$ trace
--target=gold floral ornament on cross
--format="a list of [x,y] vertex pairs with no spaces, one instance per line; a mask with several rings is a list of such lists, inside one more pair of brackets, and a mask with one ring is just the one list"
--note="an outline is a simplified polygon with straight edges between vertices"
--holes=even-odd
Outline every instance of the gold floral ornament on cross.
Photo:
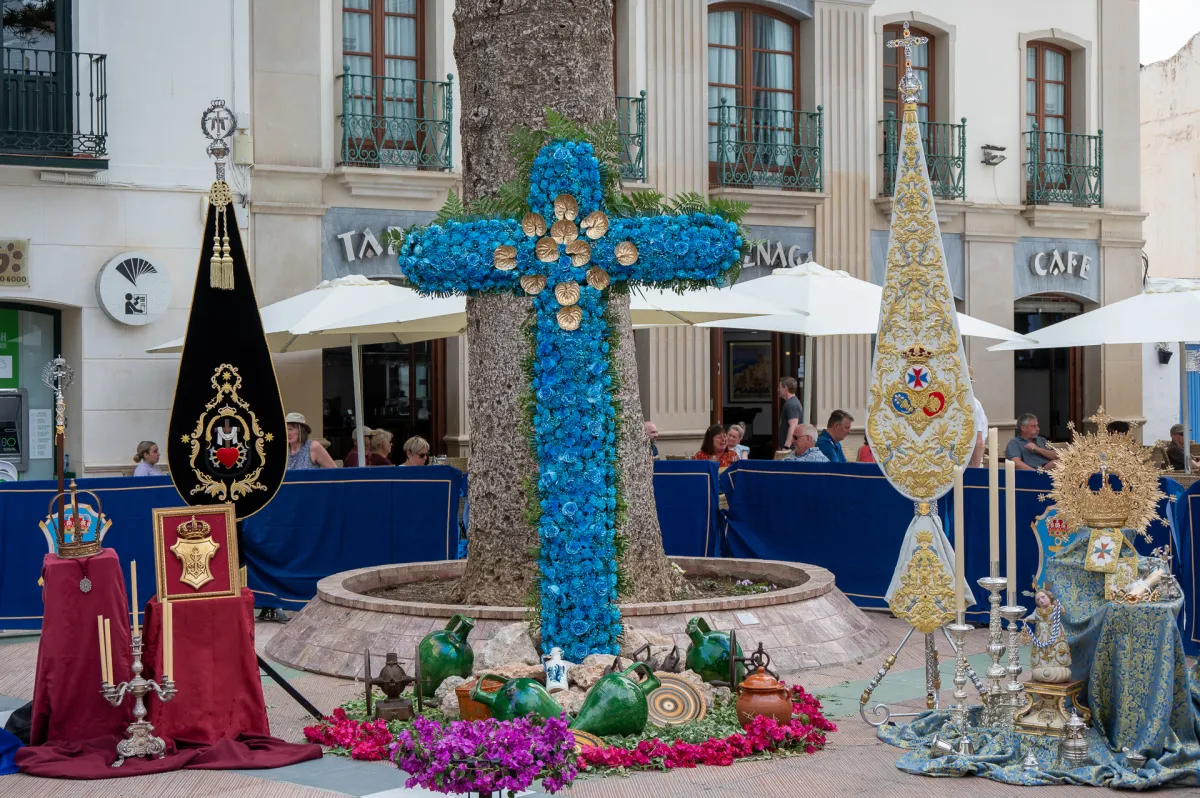
[[[593,242],[601,239],[609,230],[609,219],[604,212],[597,210],[589,214],[576,225],[575,220],[579,215],[578,203],[574,197],[566,193],[556,196],[554,203],[555,222],[548,227],[544,216],[533,212],[526,213],[519,224],[527,237],[537,239],[534,252],[538,261],[548,264],[557,262],[563,252],[570,257],[573,266],[578,268],[590,264],[592,256],[591,243],[580,237],[581,233]],[[578,330],[584,314],[578,304],[581,289],[577,282],[570,280],[554,285],[554,296],[561,307],[555,315],[560,328],[567,331]],[[494,250],[494,264],[497,269],[509,271],[517,266],[517,248],[502,244]],[[622,241],[614,247],[614,257],[621,266],[630,266],[638,260],[638,248],[630,241]],[[529,296],[537,295],[547,287],[547,276],[535,274],[522,276],[519,281],[522,288]],[[586,284],[600,292],[610,284],[609,273],[594,264],[586,273]]]

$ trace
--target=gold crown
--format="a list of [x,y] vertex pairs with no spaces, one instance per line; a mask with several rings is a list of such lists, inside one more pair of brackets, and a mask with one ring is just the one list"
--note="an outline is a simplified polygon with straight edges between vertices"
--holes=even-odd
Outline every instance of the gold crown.
[[198,520],[193,515],[190,520],[180,525],[177,529],[177,534],[179,538],[190,541],[201,540],[211,535],[211,527],[206,521]]
[[[73,478],[65,492],[57,494],[51,499],[47,521],[53,520],[57,515],[57,505],[62,504],[63,520],[62,528],[55,531],[57,555],[64,558],[87,557],[100,553],[102,546],[100,535],[104,528],[105,522],[99,497],[90,491],[79,491]],[[79,511],[79,495],[90,496],[94,502],[99,523],[92,540],[86,542],[83,538],[91,530],[91,520]]]
[[902,354],[904,358],[913,363],[924,363],[931,359],[935,353],[927,349],[920,344],[917,344],[905,350]]
[[[1054,488],[1043,498],[1055,503],[1066,526],[1073,530],[1080,527],[1129,529],[1149,540],[1146,528],[1158,518],[1157,505],[1165,496],[1159,488],[1157,470],[1130,435],[1110,434],[1107,428],[1111,418],[1101,406],[1088,421],[1097,424],[1096,433],[1081,434],[1069,424],[1074,439],[1059,453],[1058,465],[1050,472]],[[1093,490],[1089,484],[1095,474],[1102,474],[1100,490]],[[1118,476],[1121,489],[1114,489],[1109,479],[1110,475]]]

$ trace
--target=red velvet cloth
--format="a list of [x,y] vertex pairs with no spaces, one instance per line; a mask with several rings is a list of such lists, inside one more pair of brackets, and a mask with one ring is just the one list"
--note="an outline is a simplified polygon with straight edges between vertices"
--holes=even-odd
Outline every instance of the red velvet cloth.
[[[208,744],[243,735],[269,735],[269,725],[254,646],[253,594],[243,587],[240,596],[172,602],[174,618],[174,660],[176,673],[170,674],[178,691],[172,701],[165,703],[153,698],[149,700],[147,720],[155,726],[155,734],[166,739],[182,739]],[[144,667],[145,678],[155,678],[162,673],[162,612],[156,597],[146,604]]]
[[161,759],[128,759],[118,768],[110,767],[116,759],[116,746],[120,738],[114,736],[97,738],[83,742],[23,748],[16,753],[16,762],[22,773],[32,776],[77,779],[100,779],[151,774],[184,769],[259,769],[280,767],[322,757],[321,746],[314,744],[292,744],[265,735],[243,734],[234,739],[224,739],[209,745],[178,739],[168,743],[167,755]]
[[[37,659],[31,730],[31,746],[38,746],[50,742],[78,742],[97,737],[123,733],[132,719],[132,700],[117,708],[108,703],[101,694],[101,668],[96,616],[103,615],[111,621],[111,642],[114,678],[119,682],[131,677],[131,615],[120,561],[114,549],[103,549],[99,554],[86,558],[62,558],[55,554],[45,554],[42,572],[45,611]],[[82,592],[79,586],[85,572],[92,585],[90,592]]]

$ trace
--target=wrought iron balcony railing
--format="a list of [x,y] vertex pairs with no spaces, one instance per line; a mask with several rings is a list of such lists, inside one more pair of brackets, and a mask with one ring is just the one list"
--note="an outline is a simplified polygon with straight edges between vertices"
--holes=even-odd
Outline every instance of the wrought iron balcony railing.
[[710,142],[709,153],[713,182],[718,185],[737,187],[771,187],[783,190],[822,191],[823,129],[823,110],[820,105],[815,112],[728,105],[723,98],[720,104],[709,109]]
[[[929,175],[935,197],[943,199],[965,199],[966,120],[965,116],[960,124],[925,122],[919,122],[919,131],[924,147]],[[884,174],[883,195],[892,196],[894,192],[899,150],[900,122],[892,112],[884,122],[884,147],[883,160]]]
[[617,113],[618,131],[621,143],[621,156],[620,173],[622,181],[646,181],[645,146],[646,106],[646,91],[642,90],[638,97],[624,96],[617,96]]
[[1025,134],[1026,142],[1026,204],[1064,203],[1079,206],[1103,206],[1103,131],[1099,129],[1096,135],[1041,131],[1035,125]]
[[106,155],[107,119],[106,56],[98,54],[0,47],[0,153],[28,156],[70,157],[103,159]]
[[453,98],[453,75],[448,75],[445,82],[347,73],[342,76],[342,139],[340,159],[343,165],[376,167],[397,166],[436,170],[452,170]]

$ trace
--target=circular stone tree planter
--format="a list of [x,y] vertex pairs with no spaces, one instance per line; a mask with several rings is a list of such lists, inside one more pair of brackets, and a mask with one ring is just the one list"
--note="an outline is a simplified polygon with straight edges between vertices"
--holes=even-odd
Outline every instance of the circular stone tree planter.
[[[761,640],[771,657],[773,670],[785,673],[862,660],[882,650],[888,639],[835,585],[832,572],[816,566],[778,561],[674,557],[670,558],[691,576],[731,577],[795,585],[769,593],[657,603],[620,605],[626,627],[674,637],[682,656],[690,642],[684,630],[690,617],[703,616],[714,630],[737,630],[739,644],[748,654]],[[411,673],[416,646],[427,633],[443,628],[454,613],[477,619],[469,639],[476,651],[502,627],[526,619],[525,607],[451,605],[391,600],[364,595],[364,591],[405,583],[460,577],[466,562],[459,560],[377,566],[335,574],[319,581],[317,596],[278,631],[265,650],[275,660],[295,668],[345,678],[362,678],[363,650],[369,648],[374,656],[396,651],[403,666]]]

